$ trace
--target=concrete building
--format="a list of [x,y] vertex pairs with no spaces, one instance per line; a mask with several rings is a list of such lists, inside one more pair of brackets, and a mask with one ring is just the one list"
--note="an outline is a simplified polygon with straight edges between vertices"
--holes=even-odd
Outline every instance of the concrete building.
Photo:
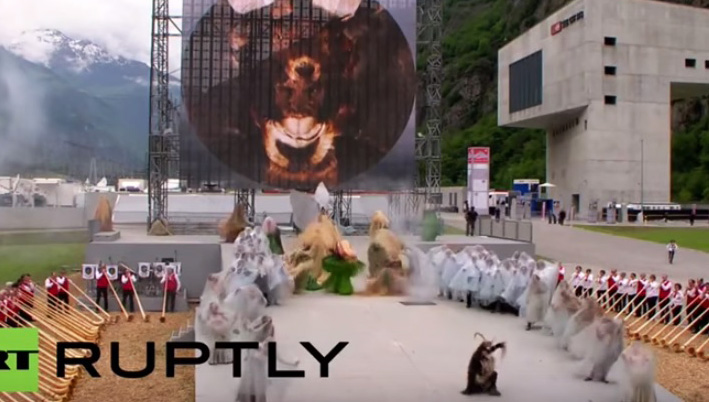
[[601,207],[611,201],[622,202],[670,202],[671,100],[709,93],[709,10],[648,0],[578,0],[561,9],[499,50],[498,121],[499,126],[537,128],[547,130],[547,181],[556,185],[551,195],[568,208],[573,207],[583,215],[594,201]]

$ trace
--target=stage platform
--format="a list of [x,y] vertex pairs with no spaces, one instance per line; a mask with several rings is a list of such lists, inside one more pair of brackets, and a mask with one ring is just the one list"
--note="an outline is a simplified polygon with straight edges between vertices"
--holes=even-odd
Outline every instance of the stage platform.
[[[578,364],[555,347],[553,338],[538,331],[526,332],[521,318],[473,309],[466,309],[464,303],[436,300],[435,306],[404,306],[399,302],[406,299],[395,297],[336,296],[317,293],[307,293],[285,300],[283,306],[269,307],[267,311],[274,318],[276,339],[284,357],[300,359],[300,369],[305,371],[306,378],[290,379],[285,398],[275,400],[294,402],[321,402],[402,401],[421,402],[444,401],[448,402],[481,401],[538,402],[556,400],[567,402],[615,402],[621,401],[617,366],[612,369],[609,378],[610,384],[585,382],[574,374]],[[480,341],[472,336],[478,331],[490,338],[507,342],[508,353],[498,364],[500,397],[462,395],[469,357]],[[239,380],[231,377],[231,365],[212,366],[205,364],[196,368],[196,402],[234,401]],[[319,365],[297,342],[308,341],[325,354],[338,342],[345,341],[350,343],[330,364],[330,378],[319,378]],[[657,385],[658,402],[677,402],[681,400]],[[205,341],[196,330],[196,341]]]
[[[181,280],[187,299],[195,299],[201,296],[208,275],[219,271],[233,262],[233,245],[221,242],[217,235],[197,235],[147,236],[144,226],[127,225],[116,227],[121,235],[114,240],[94,240],[87,246],[85,263],[120,262],[137,269],[138,263],[160,261],[164,258],[171,258],[182,263],[182,273]],[[496,253],[501,258],[508,258],[516,251],[524,251],[531,255],[535,254],[534,244],[523,242],[487,237],[470,237],[458,235],[442,235],[434,242],[424,242],[417,236],[405,236],[404,241],[420,248],[424,251],[438,245],[446,245],[457,251],[465,247],[479,244]],[[346,236],[362,261],[366,262],[369,236]],[[289,234],[282,237],[284,247],[288,252],[297,246],[298,240],[296,236]]]

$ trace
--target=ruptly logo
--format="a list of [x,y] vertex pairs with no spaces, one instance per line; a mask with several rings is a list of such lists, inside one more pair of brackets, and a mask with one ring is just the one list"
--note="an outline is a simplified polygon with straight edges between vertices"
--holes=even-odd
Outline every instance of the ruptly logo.
[[559,33],[564,29],[568,27],[578,21],[584,19],[584,11],[581,11],[564,20],[560,21],[556,23],[551,26],[551,36],[555,35]]
[[4,328],[0,330],[0,392],[37,392],[39,388],[39,331],[35,328]]

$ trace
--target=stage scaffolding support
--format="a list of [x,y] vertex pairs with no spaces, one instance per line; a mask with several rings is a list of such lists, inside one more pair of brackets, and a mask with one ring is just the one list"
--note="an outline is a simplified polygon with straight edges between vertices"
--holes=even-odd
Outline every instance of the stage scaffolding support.
[[[167,184],[171,175],[178,174],[179,164],[179,135],[177,131],[177,108],[170,99],[169,40],[171,36],[181,36],[180,29],[174,20],[180,18],[169,15],[169,0],[153,0],[151,44],[150,101],[150,114],[148,164],[148,198],[149,202],[148,225],[148,231],[154,222],[159,220],[166,224],[168,223],[168,197]],[[174,27],[179,33],[170,33],[170,26]]]
[[[438,211],[442,202],[441,185],[441,86],[443,78],[442,43],[442,0],[418,0],[416,4],[417,8],[417,41],[416,46],[417,52],[426,55],[426,70],[417,74],[422,82],[425,96],[421,110],[425,119],[422,132],[417,132],[415,139],[415,166],[413,190],[403,193],[393,193],[389,195],[389,213],[415,222],[421,218],[421,207]],[[423,164],[424,178],[420,177],[420,168]]]

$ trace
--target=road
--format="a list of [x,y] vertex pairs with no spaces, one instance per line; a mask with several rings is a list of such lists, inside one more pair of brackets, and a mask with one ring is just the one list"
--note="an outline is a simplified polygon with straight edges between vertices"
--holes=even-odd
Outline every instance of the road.
[[[665,245],[661,244],[594,232],[568,226],[551,225],[541,220],[533,220],[533,233],[537,254],[561,262],[568,270],[578,265],[595,270],[603,268],[607,270],[615,268],[621,271],[660,275],[667,274],[673,280],[685,283],[690,278],[709,278],[709,253],[679,248],[673,266],[667,262]],[[461,214],[442,214],[447,224],[464,229],[465,223]]]

